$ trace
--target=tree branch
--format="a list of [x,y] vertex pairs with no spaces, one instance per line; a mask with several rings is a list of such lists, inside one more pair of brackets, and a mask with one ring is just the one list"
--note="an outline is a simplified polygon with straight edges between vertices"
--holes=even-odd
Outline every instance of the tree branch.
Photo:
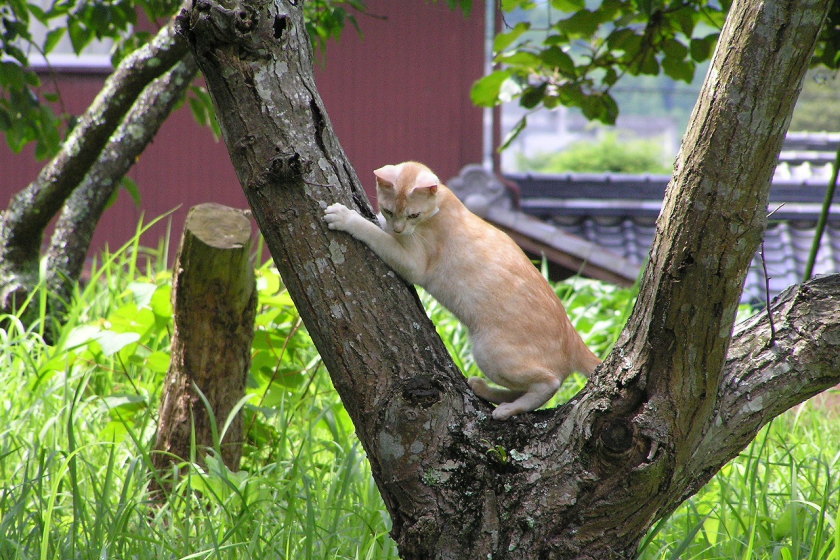
[[[689,468],[695,472],[712,474],[747,446],[761,428],[779,414],[840,382],[840,274],[817,278],[789,288],[773,301],[771,312],[778,327],[774,344],[770,344],[771,326],[767,313],[761,312],[739,325],[735,331],[722,378],[713,419],[693,454]],[[709,476],[701,476],[688,492],[692,493],[705,483]]]
[[74,190],[66,201],[56,224],[47,253],[47,286],[53,306],[52,310],[60,319],[65,303],[71,295],[73,283],[78,280],[96,226],[110,198],[118,187],[120,179],[124,176],[155,135],[176,104],[182,97],[197,71],[197,66],[192,55],[188,54],[170,70],[147,86],[138,97],[116,131],[112,135],[81,183]]
[[637,305],[611,358],[601,371],[624,385],[632,383],[648,394],[651,410],[668,425],[665,433],[650,434],[660,447],[674,450],[674,463],[682,465],[695,447],[706,423],[710,422],[745,275],[764,231],[769,188],[774,166],[818,33],[831,2],[824,0],[786,0],[779,2],[735,2],[731,8],[686,135],[657,225],[657,232]]
[[98,157],[103,147],[139,94],[148,84],[168,70],[187,53],[187,45],[174,34],[174,23],[170,21],[151,42],[130,54],[107,79],[103,88],[64,142],[60,151],[41,171],[35,181],[14,196],[0,223],[0,309],[10,310],[21,303],[37,281],[37,266],[43,230]]

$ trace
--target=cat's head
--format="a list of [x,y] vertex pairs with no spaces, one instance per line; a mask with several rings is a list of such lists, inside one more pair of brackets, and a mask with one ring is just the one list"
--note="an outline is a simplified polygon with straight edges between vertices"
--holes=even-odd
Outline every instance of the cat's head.
[[411,235],[416,226],[436,214],[439,208],[437,195],[440,182],[436,175],[425,165],[415,162],[405,162],[394,165],[387,165],[374,171],[376,177],[378,206],[386,221],[387,229],[397,235]]

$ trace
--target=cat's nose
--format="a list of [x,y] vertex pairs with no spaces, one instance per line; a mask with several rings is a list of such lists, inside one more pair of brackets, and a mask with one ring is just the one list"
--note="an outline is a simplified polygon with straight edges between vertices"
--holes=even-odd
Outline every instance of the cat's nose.
[[405,227],[405,224],[401,223],[396,223],[393,225],[393,229],[395,233],[402,233]]

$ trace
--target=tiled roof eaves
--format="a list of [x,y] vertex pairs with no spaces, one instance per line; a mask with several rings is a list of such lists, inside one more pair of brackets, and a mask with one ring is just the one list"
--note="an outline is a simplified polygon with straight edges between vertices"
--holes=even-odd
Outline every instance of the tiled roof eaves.
[[[626,199],[615,198],[611,199],[564,199],[542,197],[538,198],[523,198],[520,203],[521,210],[531,215],[549,219],[559,215],[570,216],[622,216],[656,218],[661,211],[661,201]],[[822,203],[784,202],[771,199],[768,212],[772,214],[772,219],[783,220],[816,220],[822,210]],[[830,206],[829,221],[840,222],[840,203]]]
[[596,244],[565,232],[560,228],[519,211],[497,206],[490,206],[484,213],[484,218],[506,231],[515,233],[530,240],[534,251],[556,250],[572,257],[581,264],[580,268],[585,269],[587,275],[598,278],[613,278],[623,284],[632,284],[638,276],[640,269],[638,265]]
[[[506,174],[507,179],[517,184],[519,188],[523,207],[527,206],[528,201],[538,199],[544,204],[549,200],[565,201],[587,199],[620,201],[630,206],[633,201],[662,201],[670,176],[665,175],[569,174],[528,174]],[[770,202],[803,203],[822,203],[827,187],[826,181],[814,179],[774,179],[770,193]]]

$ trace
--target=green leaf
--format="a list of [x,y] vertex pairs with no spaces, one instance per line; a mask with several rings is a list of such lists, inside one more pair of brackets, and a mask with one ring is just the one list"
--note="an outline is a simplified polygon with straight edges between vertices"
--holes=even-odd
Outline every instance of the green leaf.
[[171,284],[164,284],[157,289],[150,300],[150,307],[155,316],[163,318],[171,318],[173,314],[171,298],[172,296],[172,291]]
[[103,352],[105,356],[110,356],[118,352],[127,346],[140,340],[140,334],[133,332],[127,332],[119,333],[106,330],[101,332],[97,340],[100,344]]
[[523,116],[517,123],[511,131],[507,134],[498,150],[500,152],[508,148],[511,144],[525,128],[527,125],[527,116]]
[[102,331],[100,327],[93,325],[81,325],[70,331],[65,344],[67,349],[70,350],[80,347],[85,346],[91,342],[96,340]]
[[551,6],[556,9],[564,12],[571,13],[576,12],[586,7],[584,0],[551,0]]
[[143,396],[135,394],[114,394],[102,398],[102,402],[109,411],[119,408],[123,408],[127,411],[135,411],[139,409],[146,408],[148,405],[146,398]]
[[155,351],[148,356],[145,361],[145,364],[148,369],[153,372],[162,374],[168,371],[170,364],[171,356],[168,352],[160,351]]
[[45,54],[49,54],[55,47],[60,41],[63,37],[65,33],[65,28],[57,28],[49,31],[46,36],[43,49],[44,49]]
[[532,0],[501,0],[501,7],[504,12],[511,12],[518,9],[525,10],[529,10],[535,8],[535,2]]
[[6,130],[12,127],[12,119],[8,111],[0,107],[0,130]]
[[478,80],[471,89],[470,95],[474,104],[485,107],[492,107],[498,103],[499,93],[503,83],[510,78],[510,70],[497,70]]
[[602,23],[605,22],[614,22],[619,14],[626,8],[626,4],[620,0],[603,0],[600,7],[596,10],[594,12]]
[[614,124],[619,112],[617,104],[610,94],[598,93],[596,94],[588,95],[584,97],[581,103],[581,109],[585,117],[590,120],[598,120],[606,124]]
[[671,18],[676,21],[679,28],[686,37],[691,37],[698,18],[700,17],[700,13],[694,11],[691,7],[687,6],[672,13]]
[[45,25],[47,24],[48,17],[46,13],[38,3],[31,2],[27,4],[28,11],[41,23]]
[[530,22],[520,22],[514,26],[514,28],[509,31],[500,34],[495,37],[493,49],[496,53],[504,51],[526,31],[530,28]]
[[25,72],[23,68],[18,64],[8,61],[0,61],[0,84],[6,89],[15,89],[20,90],[24,89],[26,85]]
[[689,83],[693,80],[695,67],[695,63],[689,60],[677,59],[667,56],[662,60],[662,68],[667,75],[674,79],[683,81]]
[[[640,74],[657,75],[659,72],[659,63],[652,49],[648,49],[639,55],[635,65],[629,69],[633,74]],[[627,56],[631,56],[629,52]]]
[[155,283],[149,282],[132,282],[127,286],[127,290],[132,294],[134,301],[138,308],[144,308],[150,306],[152,299],[158,287]]
[[542,63],[539,56],[531,52],[525,51],[518,51],[508,54],[504,54],[496,57],[497,62],[506,64],[511,66],[524,68],[530,70],[538,68]]
[[683,43],[673,38],[668,38],[662,42],[661,49],[665,54],[668,57],[680,60],[685,58],[688,54],[689,50]]
[[618,73],[615,68],[616,67],[611,66],[606,69],[602,82],[605,86],[609,87],[613,85],[618,81],[619,77]]
[[640,12],[646,16],[649,17],[659,5],[656,0],[634,0],[633,2],[637,7],[639,12]]
[[20,63],[21,66],[28,66],[28,58],[26,54],[19,48],[14,45],[8,43],[3,46],[6,55],[10,56]]
[[708,60],[710,57],[717,40],[719,34],[715,33],[702,38],[692,38],[690,42],[689,48],[692,59],[698,62],[702,62]]
[[73,49],[76,54],[79,54],[84,48],[93,38],[93,33],[79,22],[76,18],[69,18],[67,28]]
[[581,86],[579,83],[568,83],[558,88],[558,96],[562,104],[568,106],[580,106],[585,96]]
[[523,91],[520,97],[520,106],[531,109],[537,106],[543,100],[547,87],[547,83],[543,83],[536,86],[529,86]]
[[558,46],[552,46],[542,51],[539,56],[544,63],[550,67],[556,69],[563,74],[570,77],[574,77],[576,75],[574,62],[571,57]]
[[594,34],[598,27],[599,23],[599,18],[592,12],[588,10],[580,10],[569,18],[559,21],[554,25],[557,29],[564,32],[571,37],[589,38]]
[[630,28],[619,28],[609,34],[606,41],[609,48],[613,50],[619,50],[628,53],[635,53],[639,51],[643,37]]
[[120,183],[121,188],[127,192],[131,197],[133,201],[138,208],[141,206],[141,197],[138,185],[134,180],[127,176],[123,176]]

